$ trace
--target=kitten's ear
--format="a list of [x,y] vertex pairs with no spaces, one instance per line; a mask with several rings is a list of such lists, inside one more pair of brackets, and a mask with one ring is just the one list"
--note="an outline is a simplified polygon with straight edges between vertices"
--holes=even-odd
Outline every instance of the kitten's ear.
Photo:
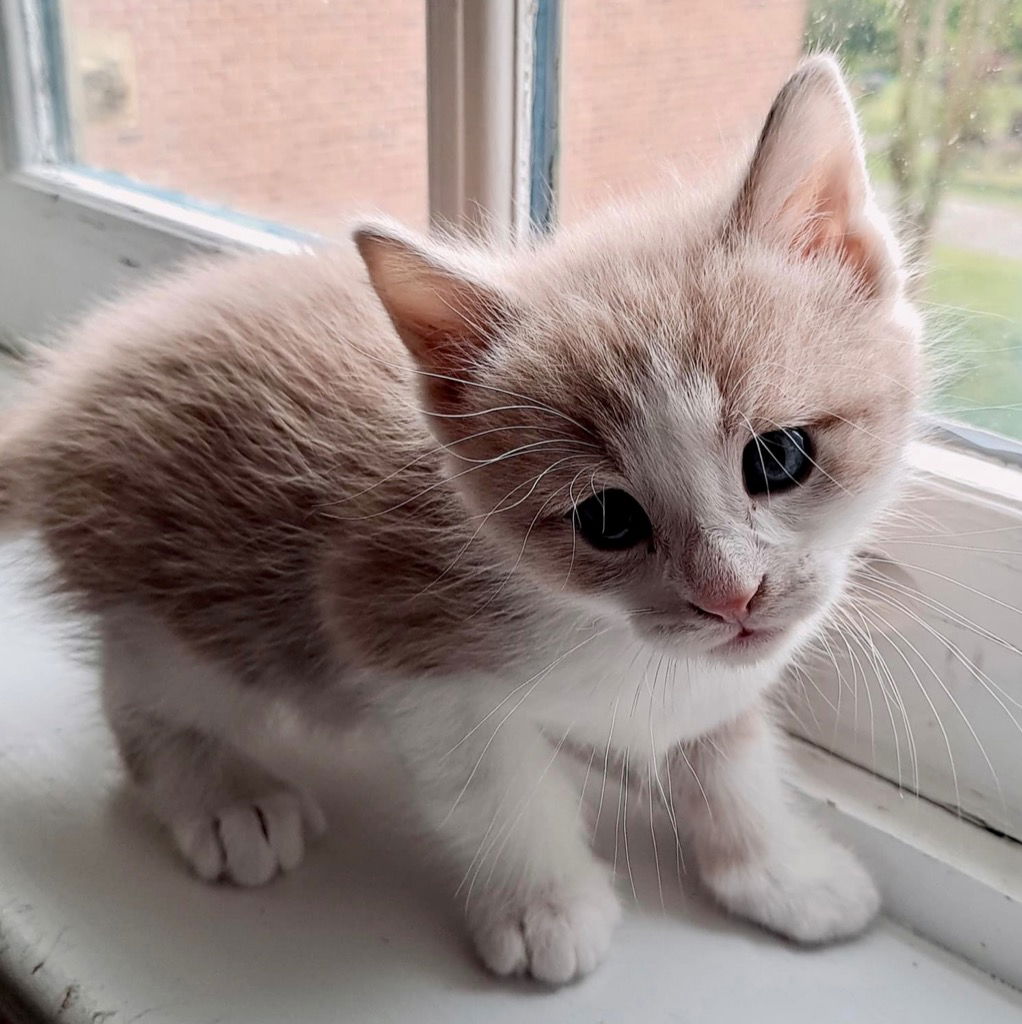
[[807,256],[831,251],[855,270],[867,292],[882,292],[895,269],[891,245],[874,208],[856,115],[837,63],[831,56],[821,55],[807,59],[781,89],[766,120],[749,171],[732,212],[729,230],[752,233]]
[[449,265],[412,239],[388,228],[372,225],[356,229],[353,238],[367,268],[372,285],[401,338],[417,362],[431,372],[451,374],[471,366],[489,343],[498,324],[505,313],[505,305],[496,290]]

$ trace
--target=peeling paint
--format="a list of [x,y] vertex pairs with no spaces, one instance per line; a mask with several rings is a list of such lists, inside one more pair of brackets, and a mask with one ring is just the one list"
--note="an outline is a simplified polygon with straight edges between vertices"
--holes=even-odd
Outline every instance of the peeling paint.
[[76,984],[71,984],[65,990],[58,1011],[58,1016],[74,1006],[80,995],[80,987]]

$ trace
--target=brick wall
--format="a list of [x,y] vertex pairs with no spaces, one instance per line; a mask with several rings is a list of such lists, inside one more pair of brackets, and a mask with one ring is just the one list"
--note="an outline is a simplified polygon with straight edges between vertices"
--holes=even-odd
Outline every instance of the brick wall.
[[560,213],[566,220],[610,192],[631,192],[664,175],[666,168],[678,167],[686,173],[709,174],[715,163],[754,137],[775,93],[799,57],[806,14],[806,0],[565,0]]
[[[81,161],[271,218],[323,227],[354,203],[375,201],[400,218],[424,224],[427,207],[425,112],[425,21],[423,0],[64,0],[66,35],[79,75],[73,90],[79,125],[77,140]],[[125,95],[118,105],[115,64],[122,61]],[[103,110],[104,84],[110,101]]]
[[[425,0],[62,0],[78,154],[83,162],[262,216],[325,230],[354,206],[374,204],[414,224],[426,223]],[[638,188],[670,163],[703,168],[754,129],[800,48],[806,0],[565,0],[562,159],[562,211],[568,218],[608,190]]]

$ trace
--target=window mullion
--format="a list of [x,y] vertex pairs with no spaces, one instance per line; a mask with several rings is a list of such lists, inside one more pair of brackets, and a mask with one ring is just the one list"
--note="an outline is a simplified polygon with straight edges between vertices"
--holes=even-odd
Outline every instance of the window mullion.
[[519,172],[520,120],[528,115],[530,71],[521,58],[520,31],[535,18],[535,4],[524,0],[438,0],[428,5],[427,38],[428,121],[430,217],[432,226],[476,233],[483,231],[498,238],[513,238],[520,223],[517,211],[528,204],[527,182]]

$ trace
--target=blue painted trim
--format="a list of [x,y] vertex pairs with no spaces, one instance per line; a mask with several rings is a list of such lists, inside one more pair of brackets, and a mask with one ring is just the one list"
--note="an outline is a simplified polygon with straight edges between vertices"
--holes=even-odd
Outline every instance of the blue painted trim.
[[54,131],[54,161],[62,164],[73,160],[73,138],[68,96],[67,76],[60,4],[60,0],[39,0],[40,26],[43,38],[47,98]]
[[55,162],[93,180],[121,187],[172,203],[193,211],[206,213],[229,221],[234,224],[290,240],[305,242],[324,240],[322,236],[277,222],[242,213],[226,205],[197,199],[180,191],[158,187],[119,172],[79,164],[75,153],[68,96],[67,70],[59,0],[38,0],[45,55],[46,86],[55,136]]
[[96,181],[124,188],[192,210],[227,220],[235,224],[287,239],[302,242],[324,241],[326,237],[309,231],[302,230],[286,224],[242,213],[226,205],[201,200],[182,192],[149,184],[121,173],[79,164],[70,164],[75,172]]
[[561,0],[538,0],[534,29],[532,109],[531,113],[529,195],[529,218],[532,232],[545,233],[553,228],[556,218],[557,177],[560,127],[561,4]]

